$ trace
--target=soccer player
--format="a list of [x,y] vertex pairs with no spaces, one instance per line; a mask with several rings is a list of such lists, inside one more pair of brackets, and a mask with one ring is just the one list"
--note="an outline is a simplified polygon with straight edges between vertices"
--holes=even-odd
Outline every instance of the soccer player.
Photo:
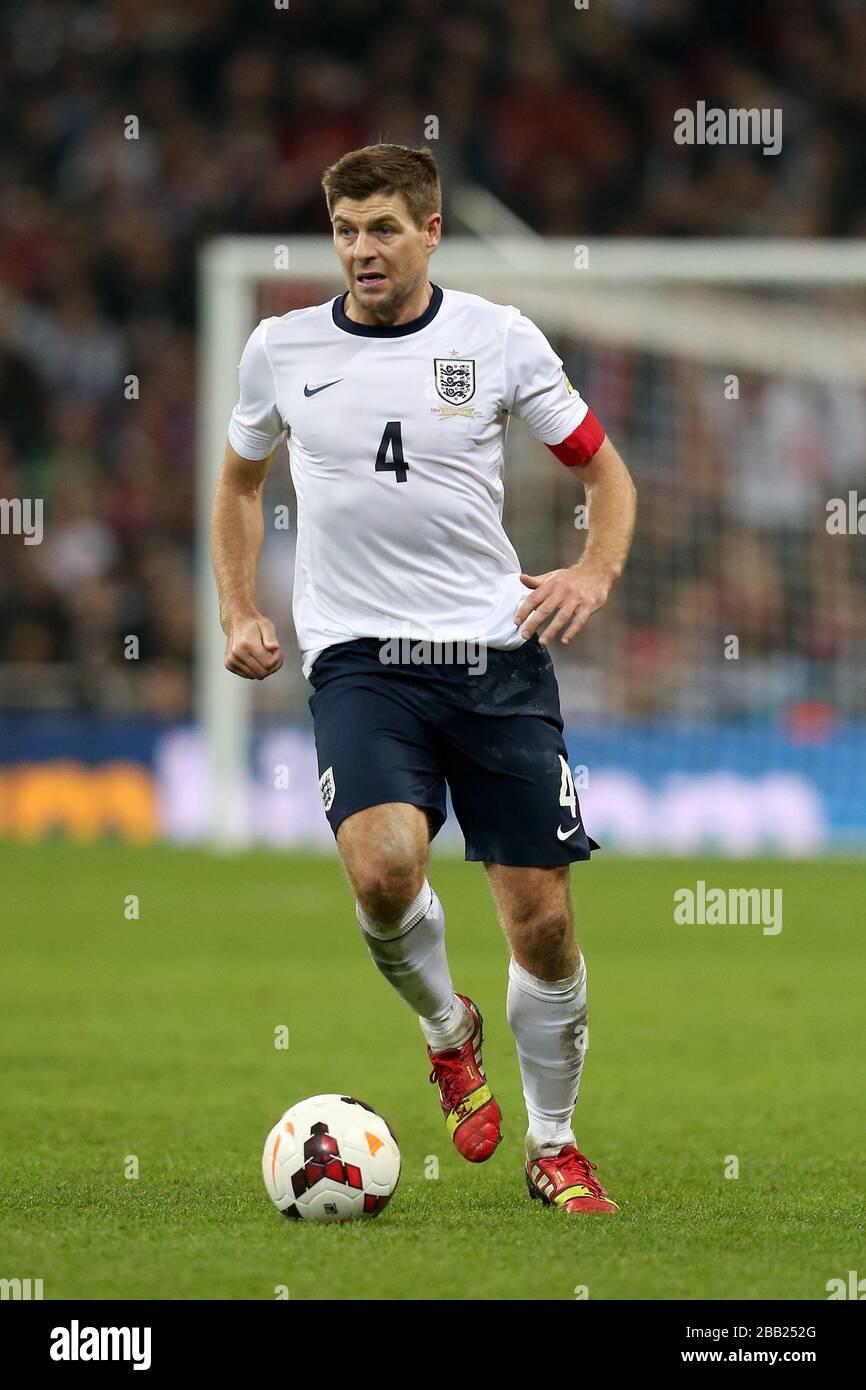
[[[510,949],[506,1011],[516,1042],[528,1119],[524,1171],[531,1196],[570,1213],[618,1210],[577,1145],[572,1123],[587,1042],[587,970],[575,941],[568,868],[598,847],[584,828],[566,750],[550,642],[572,642],[621,574],[633,531],[635,492],[627,469],[540,330],[517,309],[430,283],[427,264],[441,236],[440,184],[432,152],[381,143],[345,154],[322,179],[346,291],[328,302],[263,320],[247,341],[213,513],[212,540],[228,671],[259,681],[279,670],[284,660],[273,623],[256,608],[255,573],[263,532],[262,487],[278,443],[287,434],[298,511],[293,613],[313,715],[323,803],[354,895],[362,935],[377,969],[418,1016],[447,1128],[459,1152],[472,1163],[487,1160],[501,1139],[501,1114],[483,1068],[481,1013],[473,1000],[455,991],[446,954],[444,909],[426,876],[430,842],[446,819],[446,783],[470,859],[483,861]],[[518,415],[588,491],[590,527],[580,563],[538,575],[525,575],[502,525],[504,444],[509,415]]]

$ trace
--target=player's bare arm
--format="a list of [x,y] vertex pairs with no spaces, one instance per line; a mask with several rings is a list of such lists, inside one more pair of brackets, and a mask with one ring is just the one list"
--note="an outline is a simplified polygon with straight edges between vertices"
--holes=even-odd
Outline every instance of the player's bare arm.
[[275,451],[262,460],[246,460],[228,443],[216,489],[211,524],[212,558],[219,594],[220,622],[227,639],[225,664],[228,671],[247,679],[262,680],[282,668],[283,657],[273,623],[258,610],[255,597],[255,573],[264,533],[262,491]]
[[586,489],[589,512],[589,528],[585,550],[578,564],[537,575],[521,574],[521,581],[534,591],[526,597],[517,610],[515,620],[524,636],[530,637],[541,624],[550,619],[539,639],[541,646],[548,645],[561,631],[561,641],[566,645],[580,632],[591,615],[604,605],[614,584],[622,573],[632,540],[636,509],[636,490],[626,465],[609,439],[605,438],[590,462],[575,470]]

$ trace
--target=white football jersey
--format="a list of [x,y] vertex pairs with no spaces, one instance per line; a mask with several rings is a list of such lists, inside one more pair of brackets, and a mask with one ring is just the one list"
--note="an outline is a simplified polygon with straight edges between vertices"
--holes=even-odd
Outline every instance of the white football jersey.
[[520,561],[502,526],[504,449],[509,415],[520,415],[541,442],[559,446],[592,414],[565,375],[562,362],[539,329],[513,306],[498,305],[475,295],[436,287],[422,316],[398,326],[367,326],[346,317],[343,294],[325,303],[263,320],[249,337],[240,362],[240,397],[229,424],[228,439],[241,457],[264,459],[286,431],[298,509],[293,614],[306,677],[318,653],[333,644],[361,637],[408,636],[443,641],[475,641],[510,650],[524,643],[513,617],[529,590],[520,582]]

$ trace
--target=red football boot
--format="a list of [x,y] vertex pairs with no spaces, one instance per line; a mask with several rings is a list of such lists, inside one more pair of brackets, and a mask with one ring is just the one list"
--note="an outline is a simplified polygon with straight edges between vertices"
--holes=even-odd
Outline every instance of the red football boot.
[[438,1083],[441,1106],[449,1133],[462,1156],[471,1162],[483,1162],[491,1156],[501,1139],[501,1112],[487,1082],[482,1061],[483,1020],[478,1009],[468,997],[458,994],[474,1019],[474,1031],[461,1046],[433,1052],[428,1044],[427,1053],[433,1069],[429,1078],[431,1083]]
[[615,1212],[620,1210],[593,1174],[597,1167],[572,1145],[565,1145],[558,1155],[527,1159],[525,1166],[526,1181],[531,1197],[540,1199],[546,1205],[559,1207],[571,1213],[596,1211]]

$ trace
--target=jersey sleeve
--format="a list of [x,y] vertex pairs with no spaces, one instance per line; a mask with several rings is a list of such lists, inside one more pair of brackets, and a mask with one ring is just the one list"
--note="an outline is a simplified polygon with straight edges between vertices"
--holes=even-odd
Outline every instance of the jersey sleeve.
[[229,421],[228,440],[239,455],[247,459],[258,460],[268,456],[285,432],[286,427],[280,415],[276,399],[276,385],[272,368],[267,355],[265,333],[268,320],[263,320],[252,333],[244,349],[239,366],[240,394]]
[[606,436],[603,428],[566,376],[561,359],[536,325],[512,306],[511,317],[506,334],[505,358],[506,402],[509,411],[525,420],[533,434],[551,450],[559,460],[568,466],[585,464],[594,456]]

